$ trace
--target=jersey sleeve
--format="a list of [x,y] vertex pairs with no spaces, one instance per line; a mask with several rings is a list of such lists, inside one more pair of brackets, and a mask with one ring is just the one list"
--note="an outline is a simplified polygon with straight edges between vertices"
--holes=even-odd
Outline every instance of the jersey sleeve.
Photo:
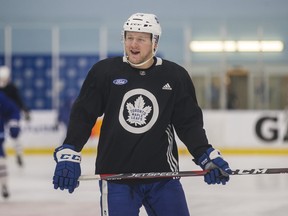
[[75,151],[81,151],[83,147],[91,135],[91,131],[98,117],[102,116],[104,112],[105,106],[105,98],[104,92],[108,93],[108,89],[105,86],[105,73],[102,73],[100,64],[96,63],[90,70],[81,88],[80,92],[73,105],[71,111],[67,130],[67,134],[64,143],[69,144],[75,146]]
[[175,130],[177,134],[180,139],[187,147],[189,151],[193,155],[194,159],[199,157],[211,146],[208,142],[205,130],[203,126],[203,116],[202,111],[198,104],[197,100],[194,86],[192,81],[188,73],[185,69],[181,68],[179,74],[178,90],[176,94],[176,98],[174,113],[172,119]]

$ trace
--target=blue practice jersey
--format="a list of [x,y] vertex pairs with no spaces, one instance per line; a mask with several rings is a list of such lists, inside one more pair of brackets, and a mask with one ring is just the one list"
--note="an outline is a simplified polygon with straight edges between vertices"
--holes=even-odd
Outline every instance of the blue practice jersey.
[[20,111],[17,105],[8,97],[2,92],[0,92],[0,138],[3,139],[4,139],[5,134],[4,131],[4,127],[7,122],[11,120],[15,120],[19,121],[20,117]]

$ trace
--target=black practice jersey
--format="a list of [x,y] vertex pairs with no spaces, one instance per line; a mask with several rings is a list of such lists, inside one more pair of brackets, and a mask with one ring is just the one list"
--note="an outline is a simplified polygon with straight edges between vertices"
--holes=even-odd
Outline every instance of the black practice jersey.
[[194,86],[186,70],[180,66],[170,61],[155,58],[154,65],[145,70],[133,68],[120,57],[116,57],[100,61],[91,68],[84,82],[79,95],[72,108],[67,134],[64,143],[74,145],[77,151],[81,151],[88,139],[97,118],[104,114],[98,146],[96,165],[96,173],[156,172],[178,171],[178,154],[174,134],[174,130],[193,156],[197,158],[203,154],[209,146],[203,125],[202,112],[197,103]]

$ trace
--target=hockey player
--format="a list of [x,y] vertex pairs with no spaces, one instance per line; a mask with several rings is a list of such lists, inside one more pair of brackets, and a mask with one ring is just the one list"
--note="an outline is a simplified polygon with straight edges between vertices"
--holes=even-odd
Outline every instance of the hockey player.
[[[231,171],[228,164],[218,151],[208,142],[203,125],[202,111],[198,105],[193,84],[190,77],[185,69],[174,63],[155,56],[161,33],[161,28],[157,17],[152,14],[138,13],[132,15],[124,24],[123,31],[124,57],[116,57],[100,61],[92,67],[84,82],[79,95],[72,108],[67,134],[63,144],[55,150],[54,157],[56,164],[53,180],[54,188],[67,189],[71,194],[78,185],[78,178],[81,174],[81,151],[88,139],[96,119],[104,114],[97,152],[96,169],[96,174],[115,173],[170,172],[179,170],[177,145],[175,141],[174,130],[194,157],[194,161],[204,169],[210,170],[203,179],[209,184],[227,184]],[[189,212],[180,179],[166,178],[162,179],[109,181],[100,180],[101,202],[101,216],[137,216],[142,205],[144,206],[149,216],[161,215],[170,216],[188,216]]]
[[[7,186],[7,169],[5,157],[4,143],[5,139],[5,133],[4,128],[8,126],[11,138],[16,139],[18,136],[20,131],[19,122],[20,116],[20,112],[18,108],[14,102],[4,94],[5,93],[0,92],[0,183],[2,196],[5,198],[8,198],[9,194]],[[7,126],[5,125],[7,122]]]
[[[12,99],[23,113],[25,118],[25,120],[29,121],[30,119],[30,114],[29,110],[26,106],[21,97],[17,87],[10,81],[11,73],[9,67],[5,66],[0,66],[0,92],[1,92],[5,93],[8,97]],[[22,146],[19,140],[20,139],[14,139],[13,142],[16,154],[16,157],[17,163],[20,167],[23,166],[23,151]]]

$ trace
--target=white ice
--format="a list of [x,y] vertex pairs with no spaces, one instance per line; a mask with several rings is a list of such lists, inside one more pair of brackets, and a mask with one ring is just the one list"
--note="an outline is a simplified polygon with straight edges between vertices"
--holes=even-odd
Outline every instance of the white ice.
[[[77,216],[81,215],[86,216],[100,216],[98,181],[89,181],[81,182],[80,186],[73,194],[63,191],[53,189],[52,181],[52,177],[55,165],[52,156],[44,155],[39,155],[35,156],[25,156],[25,166],[21,169],[17,167],[14,156],[8,156],[10,197],[7,201],[0,197],[0,216],[7,216]],[[214,185],[208,185],[203,181],[203,177],[186,177],[181,179],[186,194],[191,216],[288,216],[288,174],[272,174],[274,175],[232,176],[230,181],[226,186]],[[231,168],[237,169],[238,168],[276,168],[288,166],[288,156],[256,156],[225,156],[226,160],[229,161]],[[93,174],[95,157],[90,155],[83,155],[82,168],[82,174]],[[181,156],[180,163],[181,170],[190,170],[199,169],[191,160],[190,156]],[[141,208],[140,215],[142,216],[146,215],[145,211]]]

